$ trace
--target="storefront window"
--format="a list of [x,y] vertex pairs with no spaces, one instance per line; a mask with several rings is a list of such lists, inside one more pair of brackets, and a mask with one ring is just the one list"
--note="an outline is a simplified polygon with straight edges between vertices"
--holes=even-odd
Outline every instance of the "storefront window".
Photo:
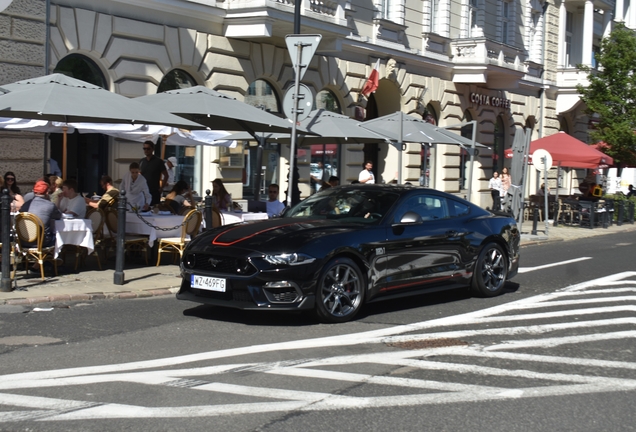
[[[420,180],[419,182],[421,186],[430,187],[432,186],[431,180],[433,171],[433,164],[434,160],[433,153],[433,146],[428,144],[422,144],[421,157],[421,167]],[[423,120],[430,124],[437,125],[438,123],[438,117],[434,108],[430,104],[426,106],[426,110],[423,115]]]
[[[171,156],[175,156],[178,160],[178,164],[175,171],[175,181],[183,180],[187,182],[193,189],[197,188],[195,176],[195,159],[196,147],[188,147],[167,145],[165,149],[161,149],[161,142],[156,148],[155,154],[160,157],[163,155],[164,160]],[[185,71],[177,69],[173,69],[164,76],[157,89],[157,93],[174,90],[193,87],[197,85],[195,79]]]
[[[243,156],[243,199],[254,199],[258,194],[260,199],[267,199],[266,191],[270,184],[279,182],[279,177],[289,173],[280,173],[279,163],[280,153],[279,144],[266,142],[259,151],[259,143],[255,140],[243,141],[241,149]],[[250,105],[274,113],[281,113],[278,96],[272,86],[266,80],[256,80],[250,84],[244,102]]]
[[[310,173],[311,193],[318,192],[322,187],[324,183],[328,183],[332,176],[339,177],[339,153],[338,144],[317,144],[298,150],[298,160],[304,163],[310,162]],[[321,109],[339,114],[341,113],[340,104],[336,95],[329,90],[324,89],[316,95],[313,109]]]

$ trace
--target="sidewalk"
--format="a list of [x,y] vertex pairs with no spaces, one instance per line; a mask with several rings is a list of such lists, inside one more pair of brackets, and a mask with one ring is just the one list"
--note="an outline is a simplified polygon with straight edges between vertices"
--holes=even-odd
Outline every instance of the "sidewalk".
[[[165,264],[158,267],[151,264],[147,266],[142,262],[126,263],[130,268],[124,270],[124,285],[114,285],[114,260],[102,264],[103,270],[98,270],[95,259],[91,257],[87,258],[85,268],[81,268],[76,274],[73,270],[75,257],[69,254],[66,265],[60,266],[59,276],[51,276],[42,281],[38,273],[26,275],[21,266],[16,275],[17,290],[9,292],[0,292],[0,305],[15,305],[47,307],[60,302],[139,298],[175,294],[180,286],[179,265]],[[537,228],[537,235],[529,234],[533,224],[525,222],[522,226],[522,247],[556,241],[563,241],[629,231],[636,231],[636,225],[627,224],[620,226],[614,225],[606,229],[601,228],[591,229],[566,226],[549,226],[547,235],[543,232],[546,223],[540,222]],[[165,263],[169,260],[164,258]]]

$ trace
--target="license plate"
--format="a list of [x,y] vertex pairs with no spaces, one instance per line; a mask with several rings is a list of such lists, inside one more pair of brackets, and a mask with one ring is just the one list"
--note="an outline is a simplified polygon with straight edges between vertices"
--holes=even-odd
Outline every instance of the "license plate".
[[191,275],[191,286],[194,288],[207,290],[221,292],[226,292],[226,279],[222,278],[208,277],[205,276]]

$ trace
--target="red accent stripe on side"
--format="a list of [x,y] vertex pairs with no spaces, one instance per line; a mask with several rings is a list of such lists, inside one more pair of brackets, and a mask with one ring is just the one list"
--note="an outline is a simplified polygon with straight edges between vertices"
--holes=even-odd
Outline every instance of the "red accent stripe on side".
[[[235,229],[241,228],[241,224],[235,227],[225,231],[216,236],[212,241],[212,245],[225,246],[230,246],[242,241],[258,235],[265,232],[287,226],[298,224],[300,222],[294,222],[287,224],[283,225],[279,225],[259,231],[255,232],[248,236],[239,238],[239,239],[229,242],[224,242],[218,239],[221,237]],[[305,221],[310,223],[316,221]]]

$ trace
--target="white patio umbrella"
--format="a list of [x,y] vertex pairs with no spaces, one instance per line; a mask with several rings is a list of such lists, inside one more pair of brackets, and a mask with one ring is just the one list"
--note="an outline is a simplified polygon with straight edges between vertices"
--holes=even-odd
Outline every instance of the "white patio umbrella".
[[135,98],[139,102],[177,115],[204,125],[214,130],[243,130],[249,132],[253,137],[255,132],[289,132],[292,126],[291,122],[216,91],[203,86],[197,86],[189,88],[179,89]]
[[[398,171],[398,182],[402,183],[402,146],[404,142],[457,145],[468,150],[471,157],[471,167],[474,160],[474,147],[480,147],[489,148],[486,146],[478,143],[473,140],[469,140],[459,135],[402,112],[398,112],[364,122],[360,124],[360,127],[370,130],[389,139],[394,142],[398,150],[398,164],[400,168]],[[469,190],[469,200],[470,198],[470,188]]]
[[[0,117],[29,119],[67,123],[103,123],[133,125],[138,127],[145,124],[163,125],[191,129],[205,129],[205,126],[171,114],[164,110],[154,108],[86,82],[60,74],[53,74],[21,81],[2,86],[8,92],[0,95]],[[68,130],[68,126],[64,129],[62,171],[66,176],[66,134]]]

